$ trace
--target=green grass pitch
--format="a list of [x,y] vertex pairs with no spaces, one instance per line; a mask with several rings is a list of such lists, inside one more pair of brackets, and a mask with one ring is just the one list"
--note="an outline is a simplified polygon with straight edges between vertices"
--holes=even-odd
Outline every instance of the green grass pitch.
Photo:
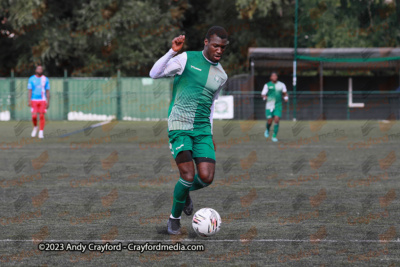
[[[182,215],[183,235],[172,238],[166,234],[166,223],[170,212],[173,188],[179,176],[168,147],[167,122],[114,122],[61,139],[57,136],[87,127],[89,122],[48,122],[45,129],[45,140],[30,139],[31,122],[1,122],[0,142],[0,265],[35,266],[318,266],[400,266],[399,216],[400,142],[400,124],[396,121],[281,121],[277,144],[264,137],[265,121],[214,121],[214,139],[217,145],[217,163],[214,183],[208,188],[191,193],[195,209],[210,207],[218,211],[222,218],[221,230],[217,235],[208,239],[197,238],[191,226],[191,218]],[[94,241],[100,243],[110,241],[128,243],[161,242],[165,243],[204,244],[204,252],[70,252],[39,252],[38,243],[50,240],[75,243]]]

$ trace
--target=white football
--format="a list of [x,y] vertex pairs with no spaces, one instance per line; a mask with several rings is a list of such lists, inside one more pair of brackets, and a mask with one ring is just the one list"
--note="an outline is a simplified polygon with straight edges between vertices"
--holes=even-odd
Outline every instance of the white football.
[[199,236],[204,237],[209,237],[215,235],[220,229],[221,222],[221,218],[217,211],[213,209],[209,208],[202,208],[195,213],[192,220],[192,225],[194,230]]

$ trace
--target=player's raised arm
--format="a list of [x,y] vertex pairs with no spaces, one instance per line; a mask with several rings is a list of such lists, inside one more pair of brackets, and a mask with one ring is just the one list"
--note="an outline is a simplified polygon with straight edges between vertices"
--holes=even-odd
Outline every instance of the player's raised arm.
[[185,35],[180,35],[172,40],[172,46],[170,50],[162,57],[155,63],[150,72],[150,77],[154,79],[163,77],[168,76],[173,76],[177,74],[181,75],[186,65],[187,57],[186,53],[183,53],[175,57],[174,56],[182,49],[185,39]]
[[181,35],[177,37],[172,40],[172,47],[171,47],[173,51],[178,52],[181,50],[185,41],[185,35]]
[[261,95],[264,101],[265,100],[267,99],[268,88],[268,86],[269,85],[265,84],[261,93]]

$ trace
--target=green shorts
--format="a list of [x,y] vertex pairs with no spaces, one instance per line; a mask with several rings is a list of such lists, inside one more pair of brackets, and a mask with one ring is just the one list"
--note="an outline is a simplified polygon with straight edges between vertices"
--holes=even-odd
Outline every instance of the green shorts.
[[271,111],[272,110],[266,109],[266,118],[269,119],[274,117],[275,116],[279,117],[280,119],[282,115],[282,109],[276,109],[275,107],[275,109]]
[[193,131],[178,130],[174,130],[169,132],[168,136],[169,138],[169,147],[174,158],[175,159],[179,152],[184,151],[192,151],[192,158],[198,158],[202,157],[209,158],[215,160],[215,152],[212,137],[212,135],[208,134],[201,133]]

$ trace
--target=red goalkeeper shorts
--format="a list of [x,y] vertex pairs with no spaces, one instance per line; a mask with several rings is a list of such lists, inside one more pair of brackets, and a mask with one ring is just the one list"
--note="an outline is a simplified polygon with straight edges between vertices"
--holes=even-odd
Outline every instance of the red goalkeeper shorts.
[[46,107],[47,103],[47,101],[45,100],[32,100],[31,103],[31,112],[34,113],[46,113],[47,111]]

